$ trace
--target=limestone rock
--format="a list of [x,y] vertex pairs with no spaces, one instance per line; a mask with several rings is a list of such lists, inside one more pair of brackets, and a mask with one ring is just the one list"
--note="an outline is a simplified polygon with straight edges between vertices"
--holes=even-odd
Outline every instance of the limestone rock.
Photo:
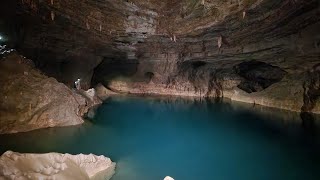
[[96,94],[95,89],[93,88],[89,89],[86,91],[87,96],[91,98],[89,99],[92,99],[93,101],[93,99]]
[[304,112],[312,112],[314,109],[315,108],[319,107],[319,103],[318,103],[320,95],[320,64],[316,64],[308,73],[306,80],[306,81],[303,86],[304,90],[304,103],[301,109]]
[[42,128],[61,126],[75,125],[83,123],[82,115],[87,112],[89,106],[86,105],[86,99],[69,88],[65,85],[56,81],[54,78],[50,78],[44,75],[40,72],[29,65],[27,60],[16,54],[13,54],[0,61],[0,93],[5,99],[0,102],[0,133],[11,133],[27,131]]
[[[202,63],[201,66],[197,63],[185,63],[178,66],[176,70],[172,71],[167,81],[149,82],[140,82],[133,79],[129,80],[114,80],[109,83],[109,88],[117,92],[136,94],[157,94],[168,95],[191,96],[201,97],[224,98],[228,98],[232,100],[278,108],[300,112],[303,106],[307,107],[304,103],[310,102],[308,106],[312,107],[306,112],[320,113],[320,106],[318,92],[318,71],[311,65],[317,62],[310,63],[296,60],[289,69],[286,63],[279,63],[276,66],[265,63],[258,63],[260,66],[251,67],[251,70],[246,70],[244,74],[238,72],[234,67],[239,67],[240,63],[235,62],[221,63]],[[245,80],[252,84],[256,83],[258,88],[255,87],[255,92],[250,91],[249,93],[239,88]],[[286,73],[281,67],[285,67],[290,70]],[[296,68],[298,64],[302,64],[300,68]],[[309,102],[307,98],[312,98]],[[311,68],[306,71],[305,68]],[[311,73],[305,73],[310,70]],[[253,88],[251,84],[249,87]],[[160,69],[154,69],[157,71]]]
[[105,99],[109,96],[112,95],[116,95],[119,94],[115,92],[110,90],[111,89],[108,89],[104,86],[102,84],[98,84],[95,88],[96,93],[99,98],[101,99]]
[[163,179],[166,180],[175,180],[172,178],[173,177],[167,176]]
[[3,178],[11,180],[18,179],[24,180],[25,179],[41,179],[78,180],[109,180],[114,173],[116,164],[108,158],[104,156],[97,156],[92,154],[86,155],[80,154],[76,155],[66,154],[53,153],[41,154],[21,154],[16,152],[6,151],[0,158],[0,178]]
[[[320,112],[317,84],[313,83],[317,78],[308,73],[314,65],[319,63],[320,51],[320,31],[319,0],[288,0],[284,1],[274,0],[193,0],[134,0],[126,1],[112,0],[100,1],[96,0],[88,1],[71,0],[50,2],[44,1],[37,3],[16,2],[11,0],[1,0],[4,15],[0,27],[8,36],[9,42],[20,52],[34,60],[42,71],[71,86],[77,78],[83,79],[83,88],[87,89],[101,83],[109,90],[126,93],[182,95],[205,97],[226,97],[235,100],[259,104],[297,111]],[[242,66],[244,62],[254,61],[266,64],[243,70],[234,67]],[[55,21],[51,20],[50,13],[53,9],[55,13]],[[104,89],[101,95],[112,94]],[[175,38],[179,37],[177,42],[173,42]]]

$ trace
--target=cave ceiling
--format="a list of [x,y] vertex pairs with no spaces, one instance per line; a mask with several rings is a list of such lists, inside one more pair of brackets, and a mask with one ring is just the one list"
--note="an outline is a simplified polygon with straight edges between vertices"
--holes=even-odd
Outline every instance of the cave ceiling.
[[[223,52],[248,52],[252,49],[262,44],[273,53],[278,54],[289,49],[297,49],[303,51],[301,47],[291,47],[289,43],[282,42],[296,41],[297,37],[305,27],[317,24],[310,30],[313,35],[318,27],[319,15],[319,0],[313,0],[189,0],[166,0],[162,1],[154,0],[15,0],[10,2],[10,7],[15,9],[15,14],[5,18],[4,23],[9,24],[4,31],[14,45],[32,59],[42,58],[43,54],[56,61],[62,61],[71,56],[96,56],[104,58],[115,58],[138,59],[140,51],[145,51],[146,47],[163,48],[173,47],[180,50],[182,54],[191,43],[211,44],[218,48],[223,47]],[[229,58],[228,53],[224,58]],[[8,0],[1,3],[9,3]],[[315,44],[319,40],[315,39]]]

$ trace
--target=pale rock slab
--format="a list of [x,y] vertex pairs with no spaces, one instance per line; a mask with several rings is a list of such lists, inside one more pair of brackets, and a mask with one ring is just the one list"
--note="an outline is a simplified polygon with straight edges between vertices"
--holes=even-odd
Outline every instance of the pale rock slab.
[[167,176],[163,179],[166,180],[175,180],[172,178],[173,177]]
[[75,179],[76,180],[109,180],[115,172],[116,163],[113,162],[108,158],[102,155],[98,156],[91,154],[87,155],[81,154],[76,155],[55,153],[39,154],[23,154],[10,151],[6,151],[0,158],[0,179],[24,180],[27,179],[38,179],[49,180],[47,179],[71,180]]

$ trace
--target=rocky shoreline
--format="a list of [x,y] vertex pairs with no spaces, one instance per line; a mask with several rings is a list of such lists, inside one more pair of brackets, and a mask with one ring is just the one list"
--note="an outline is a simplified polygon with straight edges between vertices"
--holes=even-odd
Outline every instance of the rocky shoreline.
[[[236,101],[255,104],[298,112],[302,112],[320,114],[320,105],[318,95],[320,89],[319,72],[319,64],[316,63],[312,66],[302,66],[307,69],[298,68],[282,70],[283,64],[279,64],[275,66],[265,63],[259,63],[258,67],[256,61],[248,61],[246,65],[250,67],[250,70],[246,69],[245,75],[240,73],[234,68],[240,65],[236,63],[231,63],[226,66],[216,63],[206,63],[199,67],[195,67],[191,64],[184,68],[182,73],[178,70],[172,72],[164,75],[157,73],[148,81],[137,81],[135,78],[117,79],[110,80],[107,84],[105,95],[116,93],[131,94],[144,94],[185,96],[205,98],[227,98]],[[278,71],[284,71],[283,75],[279,77]],[[103,92],[99,95],[103,97]],[[297,64],[291,65],[296,66]]]

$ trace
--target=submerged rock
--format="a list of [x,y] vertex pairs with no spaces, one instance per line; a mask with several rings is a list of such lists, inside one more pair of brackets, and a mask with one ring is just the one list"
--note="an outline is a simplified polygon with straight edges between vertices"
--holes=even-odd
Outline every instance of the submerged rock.
[[84,122],[82,116],[87,112],[89,107],[85,98],[69,88],[65,85],[52,78],[47,77],[30,65],[30,61],[23,58],[16,54],[13,54],[0,61],[0,93],[3,98],[0,104],[0,133],[11,133],[28,131],[41,128],[60,126],[76,125]]
[[114,173],[116,163],[113,162],[108,158],[104,156],[97,156],[92,154],[86,155],[80,154],[76,155],[55,153],[39,154],[22,154],[10,151],[6,151],[0,158],[0,178],[11,179],[50,179],[69,180],[73,179],[82,180],[109,180]]

